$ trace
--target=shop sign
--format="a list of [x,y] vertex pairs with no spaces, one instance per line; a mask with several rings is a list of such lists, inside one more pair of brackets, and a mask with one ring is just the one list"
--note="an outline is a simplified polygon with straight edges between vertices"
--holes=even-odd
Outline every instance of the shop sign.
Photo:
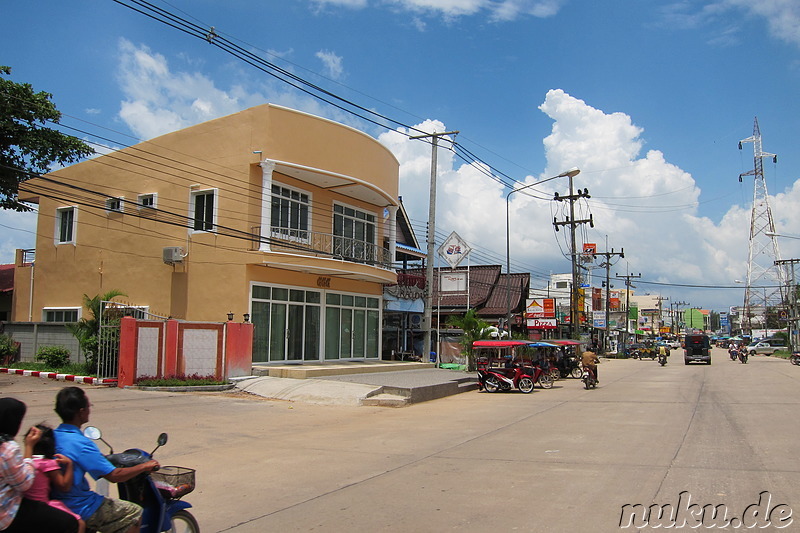
[[525,313],[525,317],[529,319],[534,318],[555,318],[555,299],[549,298],[543,299],[528,299]]
[[554,319],[527,318],[527,325],[528,329],[557,329],[556,319]]

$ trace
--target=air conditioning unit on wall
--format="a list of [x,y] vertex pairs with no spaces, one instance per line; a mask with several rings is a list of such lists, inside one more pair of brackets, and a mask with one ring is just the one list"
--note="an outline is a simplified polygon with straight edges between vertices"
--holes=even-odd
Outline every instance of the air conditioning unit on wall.
[[181,247],[163,247],[163,262],[169,264],[182,263],[185,256]]
[[409,323],[410,327],[415,328],[419,328],[422,326],[423,316],[422,314],[412,314],[410,315],[409,316]]

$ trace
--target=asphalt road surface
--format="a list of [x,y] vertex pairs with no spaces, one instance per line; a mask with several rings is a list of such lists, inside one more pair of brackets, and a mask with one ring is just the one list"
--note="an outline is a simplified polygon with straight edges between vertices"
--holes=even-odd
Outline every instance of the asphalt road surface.
[[[800,406],[800,369],[787,361],[765,356],[751,357],[747,365],[731,361],[723,350],[714,350],[713,365],[684,365],[679,351],[674,351],[667,367],[652,361],[611,360],[599,365],[600,387],[586,392],[578,379],[559,380],[553,390],[536,389],[533,394],[472,392],[402,408],[322,406],[268,400],[239,393],[168,393],[86,387],[93,405],[91,422],[118,451],[130,447],[153,448],[159,432],[169,432],[170,442],[155,455],[162,464],[197,468],[197,490],[186,497],[204,532],[322,531],[329,532],[554,531],[596,532],[627,530],[648,530],[671,524],[731,531],[755,524],[762,531],[800,531],[800,478],[797,449],[800,433],[796,415]],[[23,427],[43,421],[58,423],[52,410],[54,394],[64,383],[0,374],[0,395],[21,398],[30,407]],[[718,516],[711,516],[711,506],[717,506]]]

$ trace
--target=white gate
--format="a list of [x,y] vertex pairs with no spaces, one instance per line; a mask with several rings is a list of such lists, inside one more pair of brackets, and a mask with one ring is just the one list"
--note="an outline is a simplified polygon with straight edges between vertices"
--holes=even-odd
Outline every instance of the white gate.
[[111,301],[101,301],[97,347],[97,378],[118,378],[118,372],[120,329],[120,320],[127,315],[138,319],[149,320],[165,320],[169,317],[157,315],[150,312],[146,306],[139,306]]

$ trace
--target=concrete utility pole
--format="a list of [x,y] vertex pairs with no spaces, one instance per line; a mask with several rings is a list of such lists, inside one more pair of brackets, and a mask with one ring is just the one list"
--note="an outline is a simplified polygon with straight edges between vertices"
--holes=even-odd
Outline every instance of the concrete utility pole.
[[797,345],[794,333],[798,319],[798,308],[797,310],[798,299],[795,272],[795,264],[800,263],[800,259],[787,259],[783,260],[776,260],[774,264],[780,266],[787,265],[791,265],[787,287],[787,293],[783,304],[788,306],[788,312],[787,323],[789,347],[791,353],[794,351],[794,347]]
[[603,337],[603,353],[607,353],[609,349],[610,325],[610,313],[609,309],[610,289],[610,268],[612,265],[610,261],[612,257],[617,256],[624,259],[624,248],[619,252],[614,252],[613,247],[610,252],[597,252],[594,254],[605,258],[605,261],[598,266],[605,267],[606,272],[605,285],[605,333]]
[[577,200],[584,198],[588,199],[591,198],[586,188],[575,193],[573,187],[573,175],[569,173],[569,194],[566,196],[561,196],[556,192],[554,196],[554,200],[559,201],[565,200],[569,202],[569,219],[559,222],[554,218],[553,224],[558,232],[559,226],[570,226],[572,279],[570,297],[570,329],[572,339],[579,339],[580,328],[578,311],[577,306],[579,300],[577,262],[577,256],[575,232],[576,226],[586,223],[590,223],[590,227],[594,227],[592,215],[587,219],[575,220],[575,214],[574,205]]
[[675,307],[675,311],[672,313],[672,317],[671,332],[677,336],[680,332],[676,327],[676,323],[679,318],[679,306],[685,306],[689,304],[686,302],[681,301],[677,302],[670,303],[670,308]]
[[629,307],[630,297],[630,288],[634,287],[631,282],[631,279],[641,278],[641,273],[635,275],[628,274],[623,276],[616,274],[616,277],[625,280],[626,290],[626,298],[625,321],[625,337],[623,343],[623,351],[627,347],[630,334],[630,329],[629,325],[630,321]]
[[[663,301],[667,301],[670,299],[667,297],[663,297],[659,295],[657,298],[658,304],[658,315],[660,323],[663,325],[662,304]],[[658,334],[660,335],[660,326]]]
[[435,219],[436,197],[437,157],[438,140],[441,136],[458,134],[458,131],[427,134],[410,137],[408,139],[416,139],[431,138],[432,150],[432,157],[429,202],[429,209],[427,239],[426,278],[425,306],[423,318],[423,327],[425,332],[422,359],[423,363],[428,361],[430,356],[432,332],[433,275],[433,268],[435,253]]

